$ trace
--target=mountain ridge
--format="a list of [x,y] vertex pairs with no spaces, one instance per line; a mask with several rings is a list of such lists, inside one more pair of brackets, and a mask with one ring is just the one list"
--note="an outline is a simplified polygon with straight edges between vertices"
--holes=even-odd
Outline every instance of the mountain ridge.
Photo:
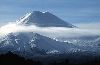
[[69,49],[74,48],[76,48],[73,44],[65,43],[60,42],[44,36],[40,35],[36,33],[28,32],[29,33],[23,32],[19,33],[11,33],[2,39],[2,41],[0,38],[0,50],[3,54],[3,52],[6,53],[8,51],[16,52],[16,51],[21,53],[22,55],[23,53],[23,52],[27,54],[28,55],[32,54],[34,56],[36,54],[45,54],[43,53],[48,54],[56,54],[54,53],[60,54],[70,51],[68,52],[72,52],[73,51]]

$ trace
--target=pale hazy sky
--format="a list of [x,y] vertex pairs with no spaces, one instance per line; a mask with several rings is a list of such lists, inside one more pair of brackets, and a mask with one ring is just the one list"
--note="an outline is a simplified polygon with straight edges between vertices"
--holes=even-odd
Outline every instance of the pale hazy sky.
[[96,22],[100,22],[100,0],[0,0],[0,21],[1,23],[6,22],[10,22],[14,21],[25,14],[25,13],[37,10],[42,11],[48,11],[54,14],[64,20],[71,23],[82,23],[80,22],[84,23],[91,22],[89,23],[94,22],[94,23]]

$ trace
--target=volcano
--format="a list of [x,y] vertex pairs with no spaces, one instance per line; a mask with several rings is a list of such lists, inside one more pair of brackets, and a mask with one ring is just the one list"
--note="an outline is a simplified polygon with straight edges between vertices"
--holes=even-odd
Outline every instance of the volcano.
[[17,24],[19,24],[24,25],[22,24],[27,25],[35,25],[41,27],[66,27],[71,28],[75,27],[75,26],[67,22],[52,14],[48,12],[32,11],[34,12],[29,13],[22,17],[17,21],[16,20]]

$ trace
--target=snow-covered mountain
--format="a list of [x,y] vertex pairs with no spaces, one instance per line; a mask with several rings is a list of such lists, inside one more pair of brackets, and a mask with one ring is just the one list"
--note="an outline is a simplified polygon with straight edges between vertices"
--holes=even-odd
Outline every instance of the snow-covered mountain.
[[22,17],[17,21],[16,20],[17,24],[31,25],[33,24],[40,27],[66,27],[71,28],[75,27],[75,26],[71,24],[66,22],[54,15],[48,12],[32,11],[34,12],[29,13]]
[[18,33],[11,33],[1,38],[0,39],[0,54],[4,53],[8,53],[6,52],[10,51],[17,54],[30,57],[34,57],[35,55],[39,55],[43,54],[41,55],[48,54],[60,54],[67,53],[80,52],[89,51],[96,52],[100,50],[100,49],[99,49],[95,47],[87,46],[81,46],[75,45],[71,43],[66,42],[64,43],[65,42],[60,42],[47,37],[41,35],[36,33],[30,32],[18,32],[20,33],[16,32]]
[[[11,51],[11,52],[25,56],[29,56],[33,57],[34,55],[49,54],[60,54],[67,53],[82,52],[87,51],[96,52],[100,51],[100,48],[95,47],[97,46],[92,46],[96,44],[93,43],[98,43],[99,45],[100,38],[97,37],[99,36],[87,37],[85,36],[81,37],[77,37],[77,36],[74,38],[69,38],[65,36],[65,38],[61,36],[62,37],[55,37],[55,38],[40,34],[42,33],[40,32],[41,33],[31,31],[30,33],[30,31],[12,32],[12,31],[14,31],[10,29],[10,30],[7,31],[11,31],[10,33],[6,34],[6,36],[4,36],[0,37],[0,54],[5,53],[9,52],[7,51]],[[28,27],[28,26],[31,27],[30,25],[35,25],[40,28],[52,27],[54,28],[57,27],[66,27],[70,29],[71,29],[77,26],[75,26],[60,19],[54,15],[48,12],[46,12],[34,11],[34,12],[26,14],[25,16],[20,19],[21,20],[16,21],[17,24],[15,27],[16,30],[17,25],[20,25]],[[13,28],[8,26],[8,27],[5,28]],[[5,29],[4,27],[3,29]],[[38,29],[40,30],[42,29]],[[94,40],[95,38],[95,42]],[[62,33],[63,35],[63,32]]]
[[[33,11],[33,12],[27,14],[21,18],[17,21],[16,21],[18,25],[35,25],[41,27],[65,27],[72,28],[77,27],[69,23],[64,21],[56,16],[48,12]],[[61,37],[63,38],[59,37],[57,38],[56,36],[56,40],[58,40],[62,42],[67,42],[72,43],[76,45],[82,45],[87,46],[87,45],[91,46],[95,44],[94,40],[98,38],[100,36],[87,36],[77,37],[77,36],[73,38],[65,38],[68,36],[64,37]],[[50,37],[51,38],[53,39],[53,37]],[[50,36],[48,36],[46,37],[48,37]],[[46,36],[45,34],[44,35]]]
[[0,53],[5,53],[9,51],[14,52],[20,52],[23,56],[25,54],[34,56],[36,54],[45,54],[43,53],[48,54],[55,54],[55,53],[59,54],[71,52],[76,52],[78,49],[78,47],[72,44],[66,43],[61,42],[53,40],[53,39],[40,35],[36,33],[30,32],[22,32],[20,33],[11,33],[4,37],[0,39]]
[[58,40],[62,42],[68,42],[76,45],[85,46],[93,46],[98,44],[100,40],[100,36],[79,36],[81,37],[76,37],[68,38],[64,37],[60,38],[55,38]]

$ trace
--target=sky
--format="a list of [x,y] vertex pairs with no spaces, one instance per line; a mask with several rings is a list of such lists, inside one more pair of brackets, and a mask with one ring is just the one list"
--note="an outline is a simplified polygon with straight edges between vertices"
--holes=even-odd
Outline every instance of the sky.
[[73,24],[76,23],[99,23],[100,21],[100,0],[0,0],[0,24],[1,24],[9,22],[13,22],[20,18],[22,16],[29,12],[34,11],[49,11],[49,12],[54,14],[55,15],[68,22]]

